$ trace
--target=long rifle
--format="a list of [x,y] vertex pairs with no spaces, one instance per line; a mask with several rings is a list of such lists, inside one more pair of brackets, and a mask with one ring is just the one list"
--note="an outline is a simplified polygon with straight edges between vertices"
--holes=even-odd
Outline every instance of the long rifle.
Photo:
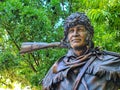
[[42,49],[46,48],[57,47],[63,48],[67,48],[68,47],[64,44],[60,42],[47,43],[45,42],[26,42],[22,43],[21,47],[20,54],[28,53],[33,51]]

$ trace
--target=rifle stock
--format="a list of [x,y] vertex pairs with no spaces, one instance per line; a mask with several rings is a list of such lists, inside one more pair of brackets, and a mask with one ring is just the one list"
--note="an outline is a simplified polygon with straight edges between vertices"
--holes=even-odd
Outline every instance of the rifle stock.
[[63,44],[61,44],[61,42],[45,43],[46,42],[25,42],[23,43],[22,43],[20,51],[20,54],[28,53],[33,51],[42,49],[46,48],[57,47],[63,48],[67,48],[67,46]]

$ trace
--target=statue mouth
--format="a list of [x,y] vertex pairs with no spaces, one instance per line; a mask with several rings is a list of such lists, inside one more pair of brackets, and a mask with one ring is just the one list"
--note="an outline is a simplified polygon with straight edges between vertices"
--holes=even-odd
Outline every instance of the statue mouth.
[[75,43],[76,42],[80,42],[82,40],[80,39],[72,39],[71,41]]

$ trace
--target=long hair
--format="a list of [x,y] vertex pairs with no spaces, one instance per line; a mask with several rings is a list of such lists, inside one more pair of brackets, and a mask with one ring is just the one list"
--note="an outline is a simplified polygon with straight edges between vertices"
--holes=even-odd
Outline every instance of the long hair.
[[80,25],[84,25],[86,30],[88,31],[88,38],[86,40],[88,46],[90,47],[94,47],[94,44],[92,40],[94,34],[94,30],[92,25],[91,24],[89,18],[84,14],[86,13],[82,13],[76,12],[77,13],[73,13],[65,19],[64,24],[64,37],[63,42],[67,44],[68,46],[68,40],[67,36],[68,38],[68,33],[69,29],[73,27],[73,26]]

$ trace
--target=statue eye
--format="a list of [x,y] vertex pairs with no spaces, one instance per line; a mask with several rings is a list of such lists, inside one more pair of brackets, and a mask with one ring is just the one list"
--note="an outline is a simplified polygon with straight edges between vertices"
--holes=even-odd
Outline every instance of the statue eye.
[[77,28],[77,30],[81,32],[85,32],[86,31],[84,26],[82,25],[78,25]]
[[75,31],[72,29],[70,29],[68,33],[73,33]]
[[85,32],[85,29],[81,27],[81,28],[76,29],[81,32]]
[[78,31],[83,32],[85,30],[83,29],[78,29]]

